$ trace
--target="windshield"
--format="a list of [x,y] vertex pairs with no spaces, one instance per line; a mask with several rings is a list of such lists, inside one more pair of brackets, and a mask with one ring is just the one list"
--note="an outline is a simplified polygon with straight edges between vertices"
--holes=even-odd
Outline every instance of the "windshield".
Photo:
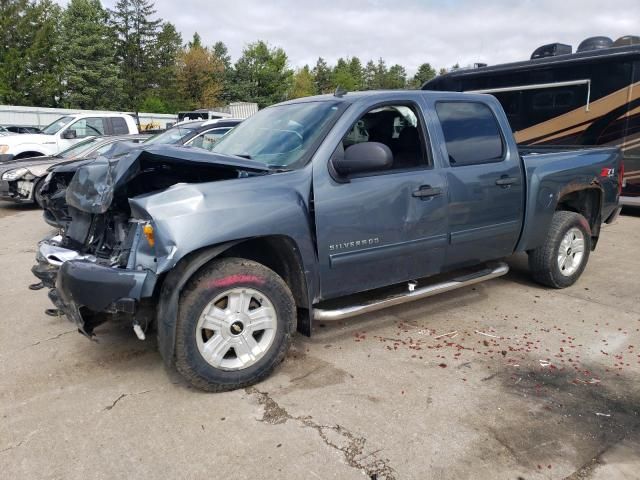
[[243,122],[225,135],[213,148],[213,152],[244,157],[264,164],[271,167],[291,167],[297,162],[303,159],[309,150],[321,136],[324,129],[336,116],[341,102],[323,101],[317,102],[297,103],[277,106],[264,109]]
[[63,116],[58,119],[43,129],[41,133],[49,135],[53,135],[62,129],[66,125],[70,123],[73,119],[73,117],[67,116]]
[[70,158],[77,157],[84,153],[93,147],[97,143],[103,139],[96,137],[91,137],[93,138],[86,139],[59,153],[58,156],[64,158]]
[[160,134],[154,136],[150,138],[143,143],[148,144],[172,144],[183,143],[182,140],[187,136],[193,132],[197,130],[197,127],[189,126],[178,126],[173,127],[166,131]]

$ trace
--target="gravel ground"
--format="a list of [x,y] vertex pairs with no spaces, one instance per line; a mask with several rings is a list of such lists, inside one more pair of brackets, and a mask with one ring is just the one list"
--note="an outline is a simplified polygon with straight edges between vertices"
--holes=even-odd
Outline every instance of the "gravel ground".
[[3,478],[30,479],[188,478],[455,479],[628,479],[640,477],[640,214],[633,212],[606,229],[583,277],[573,288],[557,291],[541,288],[528,279],[525,256],[509,259],[512,270],[506,277],[334,325],[315,323],[312,338],[297,337],[287,360],[269,379],[255,387],[222,394],[206,394],[188,387],[175,372],[163,367],[153,338],[141,343],[125,325],[111,324],[97,329],[99,343],[82,338],[66,320],[43,315],[49,304],[44,291],[28,291],[36,242],[50,231],[36,210],[0,204],[0,427],[0,466]]

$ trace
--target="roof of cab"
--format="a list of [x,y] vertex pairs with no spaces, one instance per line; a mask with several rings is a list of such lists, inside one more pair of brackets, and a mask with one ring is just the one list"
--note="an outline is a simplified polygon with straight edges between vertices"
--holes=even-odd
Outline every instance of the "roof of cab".
[[396,99],[406,99],[431,98],[464,99],[468,100],[472,97],[477,97],[478,99],[493,98],[491,95],[475,94],[460,92],[451,92],[420,90],[370,90],[366,91],[360,91],[348,92],[341,96],[337,96],[333,94],[328,94],[304,97],[283,102],[275,105],[283,105],[301,103],[328,101],[343,102],[352,103],[367,102],[378,100],[382,102],[388,100],[392,101]]

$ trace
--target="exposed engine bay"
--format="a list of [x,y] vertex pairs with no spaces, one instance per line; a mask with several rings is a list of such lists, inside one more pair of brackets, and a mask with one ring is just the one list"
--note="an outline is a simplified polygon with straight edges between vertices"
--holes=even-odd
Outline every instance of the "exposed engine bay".
[[177,184],[196,184],[265,174],[270,170],[261,164],[240,158],[218,155],[182,147],[157,146],[148,149],[135,151],[117,159],[98,158],[90,162],[84,162],[75,170],[66,168],[54,172],[46,179],[42,191],[45,221],[61,229],[60,246],[77,251],[81,254],[94,256],[100,264],[117,267],[126,267],[128,255],[133,242],[139,220],[131,219],[130,198],[161,191]]

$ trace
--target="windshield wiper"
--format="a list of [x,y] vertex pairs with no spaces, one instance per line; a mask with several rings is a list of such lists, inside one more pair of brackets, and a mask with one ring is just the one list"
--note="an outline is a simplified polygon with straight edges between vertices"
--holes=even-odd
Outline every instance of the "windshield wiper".
[[268,164],[267,167],[271,170],[275,172],[286,172],[291,171],[293,170],[286,165],[278,165]]
[[234,156],[250,160],[252,159],[251,155],[247,154],[233,154],[233,156]]

